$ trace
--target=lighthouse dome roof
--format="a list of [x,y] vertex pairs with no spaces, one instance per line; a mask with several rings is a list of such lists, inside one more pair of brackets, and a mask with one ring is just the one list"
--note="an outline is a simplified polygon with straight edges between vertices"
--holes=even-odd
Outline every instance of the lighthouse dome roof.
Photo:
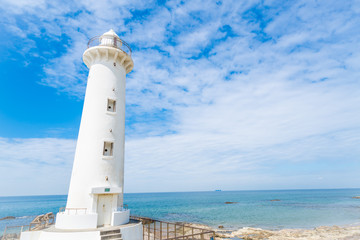
[[113,29],[111,29],[107,32],[105,32],[102,36],[102,37],[106,36],[107,37],[114,37],[119,38],[119,37],[115,32]]

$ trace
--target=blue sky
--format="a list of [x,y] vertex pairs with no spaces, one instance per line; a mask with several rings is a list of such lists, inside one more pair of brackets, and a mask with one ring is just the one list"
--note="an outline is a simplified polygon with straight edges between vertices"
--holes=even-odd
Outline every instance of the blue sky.
[[358,1],[230,1],[94,1],[4,0],[0,7],[2,18],[0,25],[0,68],[2,75],[0,93],[0,195],[67,194],[80,120],[88,70],[81,59],[89,39],[113,28],[133,49],[134,70],[127,77],[125,192],[138,192],[271,189],[320,188],[337,188],[360,187],[360,33],[358,29],[360,22],[360,5]]

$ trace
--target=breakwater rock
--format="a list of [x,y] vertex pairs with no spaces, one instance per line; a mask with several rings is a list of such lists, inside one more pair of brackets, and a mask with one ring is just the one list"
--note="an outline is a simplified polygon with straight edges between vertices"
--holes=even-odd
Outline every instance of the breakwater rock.
[[13,216],[5,216],[7,217],[0,218],[0,222],[2,220],[9,220],[17,218]]

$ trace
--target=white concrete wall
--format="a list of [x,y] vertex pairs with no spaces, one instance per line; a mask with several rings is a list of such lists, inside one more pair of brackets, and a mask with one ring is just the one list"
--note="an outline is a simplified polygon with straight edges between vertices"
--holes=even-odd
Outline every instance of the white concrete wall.
[[[101,239],[100,235],[100,231],[77,231],[79,232],[69,230],[65,231],[55,231],[53,230],[49,231],[45,230],[22,232],[20,240],[99,240]],[[140,223],[136,224],[132,224],[126,225],[120,228],[123,240],[143,240],[143,225]]]
[[99,231],[95,231],[91,232],[74,232],[68,233],[62,232],[64,233],[45,232],[42,233],[40,239],[38,240],[99,240],[101,239]]
[[58,213],[56,217],[56,219],[55,228],[60,229],[86,229],[97,228],[98,214],[94,213],[86,214],[76,214]]
[[136,224],[138,225],[126,227],[121,228],[122,239],[125,240],[143,240],[143,225],[140,223]]
[[43,231],[34,231],[30,232],[28,231],[26,232],[22,232],[21,235],[20,239],[23,240],[39,240],[41,236],[42,232]]
[[126,211],[121,211],[113,212],[112,218],[112,222],[111,225],[113,226],[117,226],[125,224],[129,222],[130,214],[130,210],[124,210]]
[[99,240],[101,239],[99,231],[85,232],[56,232],[36,231],[33,231],[29,232],[23,232],[20,239],[23,240]]

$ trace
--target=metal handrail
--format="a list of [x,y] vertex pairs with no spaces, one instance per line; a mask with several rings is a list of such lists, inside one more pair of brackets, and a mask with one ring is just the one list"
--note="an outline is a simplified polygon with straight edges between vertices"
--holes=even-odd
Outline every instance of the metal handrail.
[[143,226],[143,240],[184,240],[193,239],[191,240],[199,239],[203,240],[207,239],[211,240],[215,240],[215,231],[208,229],[196,227],[187,224],[181,223],[174,223],[157,220],[145,217],[131,216],[130,218],[133,220],[141,221]]
[[75,210],[75,215],[78,214],[78,211],[84,211],[81,213],[86,214],[87,210],[87,208],[70,208],[62,207],[59,209],[59,213],[65,213],[67,212],[69,216],[71,211],[74,212]]
[[131,48],[128,43],[127,43],[123,40],[117,37],[107,36],[95,36],[89,40],[87,47],[89,48],[97,46],[108,46],[116,48],[120,50],[126,54],[130,56],[131,56],[132,52]]
[[[25,230],[31,231],[43,229],[52,225],[55,223],[55,218],[54,213],[50,212],[45,214],[36,216],[31,222],[29,225],[17,226],[6,226],[2,236],[0,236],[0,240],[4,240],[9,239],[10,240],[16,239],[20,239],[21,233]],[[12,232],[11,233],[11,229],[15,229],[18,231]]]
[[117,208],[117,211],[127,211],[128,210],[128,206],[129,205],[126,204],[122,205],[123,206]]
[[[70,208],[62,207],[60,208],[59,209],[59,213],[66,213],[66,211],[69,215],[71,211],[75,211],[75,214],[78,214],[78,211],[84,211],[83,214],[86,214],[87,210],[87,208]],[[125,204],[123,206],[118,209],[124,210],[128,210],[128,206],[129,205]]]
[[[6,226],[4,230],[2,237],[1,235],[0,238],[1,240],[14,239],[20,239],[21,233],[23,232],[24,228],[27,229],[25,228],[29,229],[29,225],[25,225],[21,226]],[[9,229],[20,229],[20,231],[10,232],[9,234]]]

